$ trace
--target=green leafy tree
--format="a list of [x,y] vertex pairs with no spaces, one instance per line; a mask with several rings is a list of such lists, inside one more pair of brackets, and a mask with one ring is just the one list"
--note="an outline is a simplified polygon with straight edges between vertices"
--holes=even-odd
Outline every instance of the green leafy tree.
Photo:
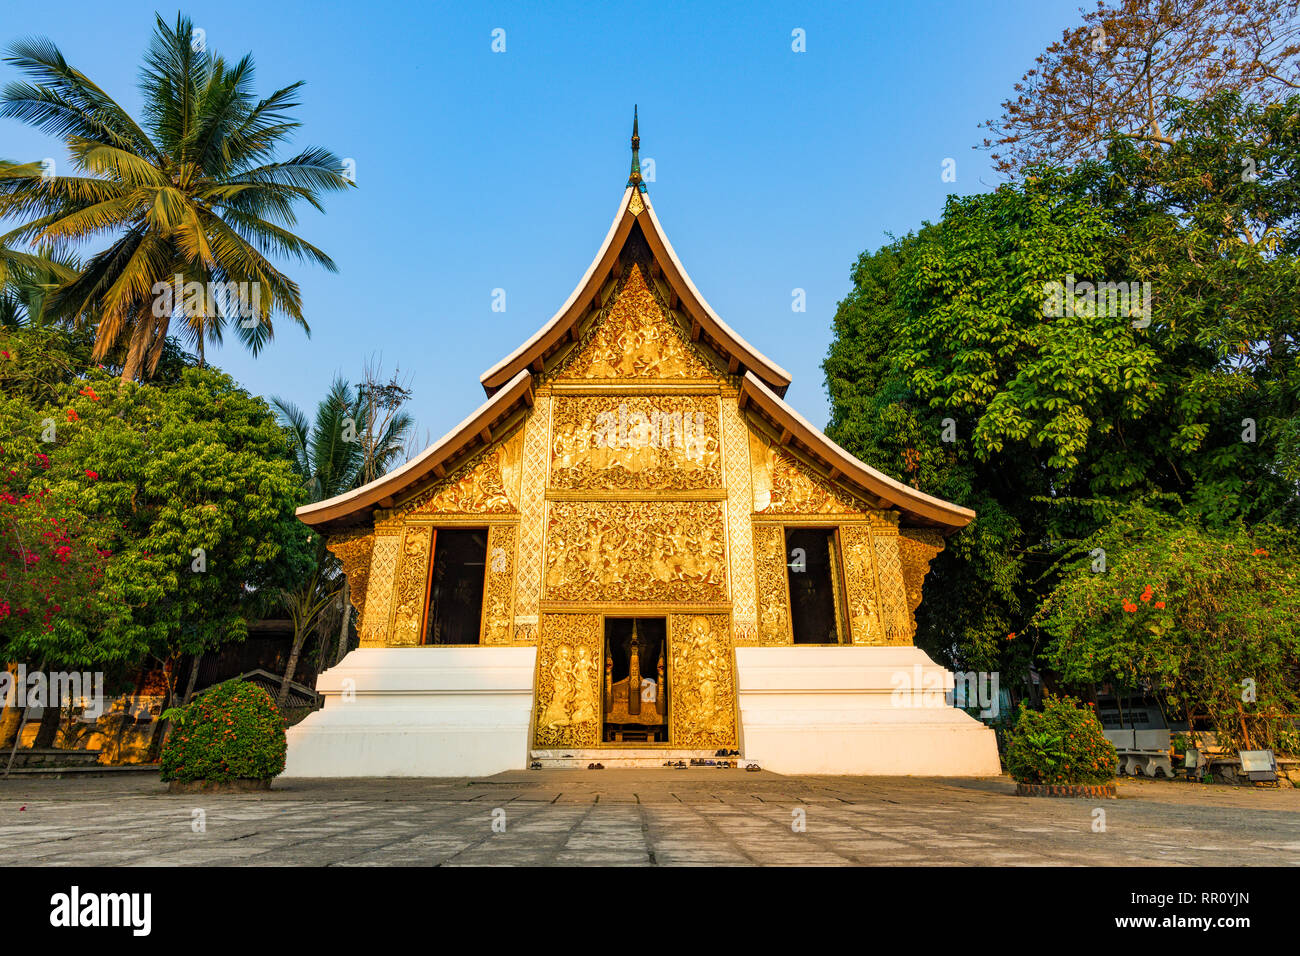
[[[1051,638],[1045,657],[1066,681],[1076,684],[1109,682],[1124,688],[1154,690],[1173,714],[1209,721],[1221,742],[1245,749],[1269,748],[1294,753],[1299,743],[1292,718],[1300,709],[1300,566],[1290,535],[1274,528],[1236,526],[1216,532],[1193,515],[1171,516],[1138,504],[1111,520],[1085,543],[1039,611],[1036,621]],[[1105,573],[1097,573],[1088,554],[1102,548],[1108,557]]]
[[[274,397],[271,404],[287,433],[296,473],[310,501],[321,501],[352,490],[385,473],[400,459],[413,420],[401,409],[411,394],[396,378],[381,383],[376,370],[367,369],[366,381],[356,389],[339,376],[335,378],[326,397],[317,406],[314,423],[293,403]],[[345,633],[350,619],[348,582],[337,559],[327,550],[324,536],[316,534],[311,537],[312,570],[283,591],[283,602],[293,620],[294,636],[277,703],[283,708],[304,646],[326,610],[335,601],[341,606],[341,631]]]
[[[979,517],[934,562],[918,617],[918,643],[955,664],[1020,671],[1037,653],[1025,629],[1061,574],[1058,562],[1135,500],[1151,498],[1172,515],[1187,507],[1214,526],[1294,518],[1296,501],[1296,259],[1295,140],[1300,100],[1254,107],[1228,94],[1208,102],[1175,104],[1169,124],[1178,141],[1157,154],[1124,138],[1114,140],[1107,160],[1066,170],[1039,168],[1022,182],[984,195],[950,198],[941,220],[858,260],[852,293],[840,305],[825,370],[832,403],[831,436],[868,462],[925,490],[975,508]],[[1070,307],[1056,309],[1070,283],[1151,283],[1145,303],[1070,298]],[[1242,180],[1242,155],[1256,156],[1256,178]]]
[[75,334],[37,329],[0,333],[0,348],[11,356],[0,367],[0,432],[8,435],[0,465],[7,470],[45,455],[49,466],[31,478],[24,494],[47,489],[56,500],[72,502],[94,531],[93,545],[112,554],[86,616],[61,618],[53,631],[40,634],[24,650],[38,658],[76,661],[137,660],[152,654],[174,669],[180,660],[245,637],[247,611],[260,594],[285,587],[306,569],[310,561],[309,531],[293,516],[302,494],[284,435],[264,402],[248,395],[217,369],[182,366],[149,384],[120,384],[104,368],[78,372]]
[[[276,160],[276,151],[300,124],[293,120],[300,82],[258,99],[253,95],[254,64],[250,54],[231,65],[194,40],[192,22],[179,14],[173,28],[159,17],[139,82],[145,105],[139,122],[44,38],[16,42],[7,61],[36,82],[11,82],[0,95],[0,116],[15,118],[63,139],[79,175],[50,175],[37,164],[0,163],[0,215],[21,219],[22,225],[0,238],[0,247],[18,242],[70,244],[106,237],[110,244],[88,258],[80,275],[61,283],[46,305],[58,316],[96,324],[95,360],[121,353],[124,381],[155,372],[170,331],[178,332],[202,358],[205,342],[218,342],[231,319],[236,334],[255,354],[273,333],[272,314],[284,314],[306,329],[299,286],[266,256],[281,255],[335,269],[329,256],[292,231],[300,202],[320,209],[323,193],[348,187],[340,159],[327,150],[312,146],[285,160]],[[202,284],[204,295],[162,298],[176,278]],[[211,284],[242,283],[242,298],[205,294]]]

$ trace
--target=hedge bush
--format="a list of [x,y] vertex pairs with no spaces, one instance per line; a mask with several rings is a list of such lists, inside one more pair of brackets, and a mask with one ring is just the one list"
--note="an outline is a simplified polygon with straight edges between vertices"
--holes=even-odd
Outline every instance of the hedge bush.
[[1100,722],[1092,710],[1081,706],[1075,698],[1050,695],[1045,696],[1043,711],[1039,712],[1022,706],[1016,725],[1011,734],[1006,761],[1008,771],[1017,782],[1035,784],[1104,784],[1115,776],[1118,760],[1116,751],[1104,735]]
[[226,781],[239,778],[266,779],[274,777],[284,771],[287,745],[284,721],[270,695],[260,687],[244,681],[230,680],[207,690],[184,707],[167,712],[175,714],[173,729],[164,746],[161,758],[162,780],[167,781]]

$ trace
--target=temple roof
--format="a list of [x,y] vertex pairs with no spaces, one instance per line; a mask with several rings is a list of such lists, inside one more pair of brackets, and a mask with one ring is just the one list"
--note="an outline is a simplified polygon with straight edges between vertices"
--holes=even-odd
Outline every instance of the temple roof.
[[619,256],[634,228],[638,225],[652,253],[656,270],[660,271],[669,289],[669,307],[682,312],[690,321],[692,339],[702,339],[727,361],[730,374],[751,371],[780,395],[784,393],[791,381],[789,373],[749,344],[713,311],[689,277],[664,233],[649,197],[636,186],[626,186],[611,227],[590,266],[564,304],[545,325],[509,355],[482,374],[480,381],[489,395],[524,368],[540,372],[554,365],[578,337],[583,320],[602,307],[602,290],[610,279],[620,274],[624,265]]
[[908,518],[904,523],[934,526],[949,534],[971,522],[975,512],[918,491],[887,476],[853,457],[785,403],[783,396],[791,381],[790,375],[744,340],[711,309],[687,274],[665,234],[641,179],[636,122],[634,117],[632,170],[615,217],[592,263],[562,307],[534,335],[480,377],[488,399],[464,421],[410,462],[354,491],[299,508],[296,515],[307,524],[328,533],[364,522],[376,508],[391,508],[397,499],[445,477],[451,467],[513,427],[533,400],[534,374],[548,371],[561,362],[608,300],[609,291],[631,261],[622,261],[626,242],[638,228],[652,255],[651,269],[664,281],[669,308],[690,323],[690,339],[704,344],[725,363],[727,373],[740,376],[740,407],[768,421],[783,445],[793,445],[828,470],[831,479],[847,485],[876,508],[897,508]]

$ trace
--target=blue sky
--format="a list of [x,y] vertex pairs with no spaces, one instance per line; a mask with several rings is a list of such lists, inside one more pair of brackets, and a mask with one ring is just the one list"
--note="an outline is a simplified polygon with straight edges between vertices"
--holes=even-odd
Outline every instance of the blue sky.
[[[299,145],[319,144],[355,161],[357,189],[329,197],[325,216],[305,209],[298,230],[338,262],[337,275],[304,264],[287,267],[302,286],[312,337],[282,320],[275,341],[255,359],[233,341],[208,356],[253,392],[313,406],[336,372],[354,379],[369,356],[411,375],[419,434],[437,438],[483,401],[478,376],[551,317],[584,272],[608,227],[627,177],[632,104],[640,105],[643,158],[654,158],[656,179],[649,187],[659,218],[696,285],[723,319],[795,377],[787,397],[810,421],[823,426],[829,410],[821,370],[836,304],[850,289],[849,271],[858,254],[939,216],[947,193],[981,193],[998,183],[984,153],[971,148],[1034,57],[1078,19],[1077,0],[874,3],[465,3],[311,0],[205,0],[184,6],[212,49],[230,59],[254,52],[259,94],[304,79]],[[53,38],[67,58],[134,112],[137,72],[157,10],[173,21],[177,8],[127,0],[6,0],[0,42],[35,34]],[[25,160],[65,156],[58,144],[12,120],[0,120],[0,157]],[[806,289],[807,312],[790,310],[794,288]],[[506,289],[506,312],[491,311],[495,288]],[[940,179],[945,158],[955,159],[956,183]],[[794,29],[805,31],[806,52],[791,51]],[[492,32],[505,30],[505,53],[492,52]],[[17,78],[13,67],[0,63],[0,83]]]

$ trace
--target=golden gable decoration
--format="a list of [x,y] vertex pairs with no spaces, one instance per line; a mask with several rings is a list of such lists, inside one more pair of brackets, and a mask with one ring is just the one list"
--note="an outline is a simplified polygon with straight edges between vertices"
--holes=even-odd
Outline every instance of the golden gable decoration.
[[865,506],[856,503],[789,453],[777,447],[756,431],[750,430],[750,453],[753,488],[754,512],[758,514],[853,514],[863,511]]
[[716,379],[717,375],[700,357],[676,323],[670,319],[647,283],[642,266],[638,263],[628,268],[610,306],[605,309],[579,344],[575,356],[557,373],[558,377],[585,379],[668,379],[701,378]]
[[399,511],[405,516],[421,514],[504,514],[517,513],[519,509],[521,465],[524,430],[518,427],[509,438],[480,452],[448,477],[399,507]]

